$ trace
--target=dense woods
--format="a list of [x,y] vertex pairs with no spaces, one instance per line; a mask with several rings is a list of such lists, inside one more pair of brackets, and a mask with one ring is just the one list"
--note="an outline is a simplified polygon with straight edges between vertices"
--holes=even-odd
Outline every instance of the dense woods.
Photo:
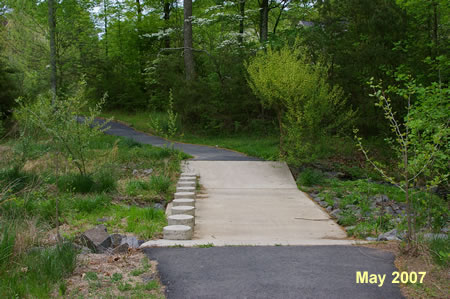
[[[448,283],[439,271],[449,272],[449,148],[450,3],[443,0],[54,0],[0,0],[0,297],[26,297],[47,298],[50,293],[64,296],[68,288],[64,281],[76,267],[76,234],[104,219],[109,227],[144,238],[158,238],[167,222],[163,209],[172,198],[181,163],[188,155],[169,147],[159,148],[141,144],[135,140],[106,135],[97,118],[113,116],[136,129],[172,140],[229,148],[261,159],[286,161],[301,190],[307,193],[342,226],[346,227],[348,236],[374,241],[387,234],[389,240],[403,240],[408,253],[426,252],[441,267],[433,275],[439,278],[421,289],[416,297],[445,297]],[[162,295],[159,285],[138,285],[131,291],[116,281],[126,296]],[[40,242],[40,236],[56,233],[57,237],[53,243]],[[426,234],[440,237],[424,242]],[[61,239],[60,226],[68,230]]]
[[[249,128],[257,122],[269,122],[276,117],[272,109],[265,110],[247,84],[244,62],[254,56],[259,49],[270,47],[275,50],[286,46],[298,49],[307,54],[312,64],[321,59],[328,65],[327,80],[331,85],[339,85],[344,91],[348,107],[356,111],[355,122],[365,134],[378,134],[383,128],[382,115],[368,98],[370,87],[365,83],[372,77],[383,80],[385,86],[394,83],[396,74],[409,74],[425,87],[436,81],[445,84],[448,80],[448,23],[449,9],[447,1],[366,1],[356,0],[334,1],[196,1],[192,2],[133,0],[114,1],[110,0],[65,0],[61,1],[1,0],[1,25],[2,84],[8,80],[14,82],[2,90],[2,113],[8,112],[15,96],[20,95],[30,100],[52,87],[60,98],[71,94],[82,77],[87,81],[93,101],[108,92],[107,108],[123,108],[129,110],[167,110],[169,90],[173,90],[176,110],[180,113],[183,125],[206,131],[233,130],[237,122],[242,129]],[[403,114],[405,105],[399,98],[392,103]]]

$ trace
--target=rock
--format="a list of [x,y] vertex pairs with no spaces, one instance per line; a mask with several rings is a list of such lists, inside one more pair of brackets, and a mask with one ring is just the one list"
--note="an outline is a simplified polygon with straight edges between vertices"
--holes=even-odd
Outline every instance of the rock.
[[387,232],[379,235],[377,239],[377,241],[385,241],[400,240],[400,237],[399,239],[397,229],[393,229],[393,230]]
[[105,252],[107,248],[111,247],[112,241],[111,243],[111,238],[107,231],[106,227],[102,224],[101,224],[83,233],[81,237],[82,242],[94,252],[99,253]]
[[114,254],[120,254],[127,253],[129,248],[129,247],[128,243],[125,243],[121,244],[113,249],[112,252]]
[[135,176],[139,174],[139,171],[136,169],[135,168],[132,172],[133,175]]
[[143,173],[147,175],[151,174],[153,171],[153,169],[146,169],[142,171],[144,172]]
[[385,202],[388,202],[389,201],[389,197],[386,195],[382,194],[378,194],[371,198],[376,201],[376,203],[380,205]]
[[122,241],[122,236],[119,234],[113,234],[110,236],[111,238],[112,247],[115,248],[121,245]]
[[395,213],[395,212],[390,206],[386,206],[384,209],[385,213],[392,215],[396,214]]
[[156,274],[154,273],[150,274],[144,275],[142,275],[141,278],[145,284],[146,283],[147,283],[151,281],[156,279]]
[[131,248],[138,248],[140,245],[138,239],[134,236],[122,236],[122,240],[121,245],[126,243]]
[[107,222],[112,218],[108,217],[105,217],[97,219],[97,222],[103,223],[106,222]]
[[428,240],[443,239],[447,239],[448,237],[448,235],[447,234],[435,233],[426,233],[423,235],[424,239]]
[[339,207],[340,203],[340,198],[335,197],[334,199],[333,197],[333,209],[337,209]]
[[321,201],[323,201],[323,197],[315,197],[314,200],[318,202]]
[[338,217],[341,212],[341,211],[340,209],[336,209],[334,210],[329,214],[333,217],[336,218],[338,218]]
[[325,209],[329,212],[331,212],[333,208],[330,206],[329,206]]
[[369,241],[377,241],[377,238],[373,237],[367,237],[366,240]]
[[356,226],[347,226],[349,227],[345,227],[346,231],[348,231],[352,230],[356,228]]
[[324,208],[328,206],[328,203],[324,201],[319,201],[318,203],[321,207],[325,207]]
[[155,203],[153,206],[154,209],[160,210],[164,210],[164,206],[160,203]]

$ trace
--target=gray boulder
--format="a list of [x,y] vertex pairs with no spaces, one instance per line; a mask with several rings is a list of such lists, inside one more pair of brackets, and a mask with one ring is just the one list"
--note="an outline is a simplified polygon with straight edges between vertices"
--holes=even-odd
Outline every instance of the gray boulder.
[[112,252],[114,254],[120,254],[127,253],[129,248],[129,247],[128,243],[123,243],[113,249]]
[[392,230],[379,235],[377,239],[377,241],[390,241],[394,240],[399,241],[400,239],[396,228]]
[[336,218],[338,218],[338,217],[341,212],[341,211],[340,209],[336,209],[334,210],[329,214],[333,217]]
[[107,248],[111,247],[112,243],[111,238],[107,231],[106,227],[102,224],[101,224],[85,232],[81,235],[81,239],[83,243],[95,253],[101,253],[105,252]]
[[122,235],[118,234],[113,234],[109,237],[111,237],[112,245],[113,248],[119,247],[122,242]]

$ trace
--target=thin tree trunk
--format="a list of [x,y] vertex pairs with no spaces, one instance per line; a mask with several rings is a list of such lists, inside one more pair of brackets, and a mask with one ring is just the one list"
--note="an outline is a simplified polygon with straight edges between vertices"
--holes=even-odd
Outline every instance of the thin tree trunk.
[[245,6],[246,0],[240,0],[239,3],[240,16],[239,27],[239,32],[238,41],[241,46],[243,43],[244,26],[245,10]]
[[55,13],[54,0],[48,0],[48,16],[50,47],[50,79],[52,94],[52,103],[54,103],[56,99],[57,93],[57,74],[56,51],[56,22]]
[[192,0],[183,0],[184,6],[184,58],[186,77],[186,81],[192,81],[195,77],[195,67],[193,53],[193,47],[192,24]]
[[[169,28],[170,12],[171,8],[171,4],[168,0],[164,0],[163,7],[164,11],[164,15],[163,17],[165,21],[165,27],[166,29]],[[167,36],[164,38],[164,42],[165,48],[170,48],[170,38],[171,37]]]
[[105,41],[105,57],[107,58],[109,54],[108,41],[108,26],[107,9],[108,9],[107,4],[107,0],[103,0],[104,16],[104,23]]
[[269,0],[261,0],[260,7],[260,42],[263,43],[268,40],[268,22],[269,4]]
[[142,18],[142,9],[141,5],[140,0],[136,0],[137,12],[137,26],[138,38],[138,42],[139,68],[141,76],[143,73],[143,68],[144,70],[143,64],[142,51],[143,53],[141,38]]

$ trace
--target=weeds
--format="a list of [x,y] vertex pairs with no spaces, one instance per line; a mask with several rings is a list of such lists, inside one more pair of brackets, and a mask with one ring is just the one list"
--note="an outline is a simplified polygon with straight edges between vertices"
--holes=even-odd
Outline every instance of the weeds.
[[306,186],[309,187],[315,185],[319,185],[323,182],[324,178],[323,174],[322,173],[318,171],[313,169],[308,168],[306,169],[300,173],[297,179],[297,183],[302,186]]

